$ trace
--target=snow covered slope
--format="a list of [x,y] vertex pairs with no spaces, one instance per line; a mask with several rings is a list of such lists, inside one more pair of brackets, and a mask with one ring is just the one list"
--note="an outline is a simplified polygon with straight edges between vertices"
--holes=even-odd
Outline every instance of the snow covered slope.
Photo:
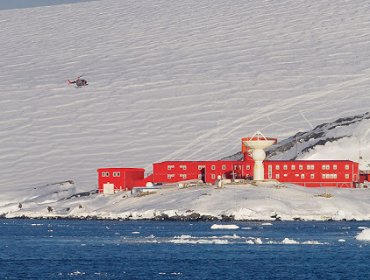
[[41,189],[32,190],[32,197],[16,200],[0,206],[0,215],[7,218],[22,217],[38,218],[43,217],[118,219],[172,219],[179,220],[183,219],[192,220],[218,219],[229,220],[357,220],[370,220],[370,193],[368,189],[306,188],[300,186],[284,185],[275,182],[261,183],[254,185],[228,185],[224,188],[220,189],[211,186],[180,188],[173,186],[167,186],[153,193],[145,195],[132,195],[128,192],[120,192],[113,195],[105,195],[88,192],[72,195],[68,194],[68,190],[73,190],[74,186],[69,181],[64,183],[45,186]]
[[[237,1],[102,0],[73,4],[0,11],[0,189],[14,190],[61,181],[74,180],[78,189],[89,190],[96,186],[96,168],[106,166],[150,167],[153,161],[177,159],[218,159],[237,152],[240,148],[240,138],[260,130],[266,135],[283,139],[301,131],[307,131],[321,123],[368,112],[370,97],[370,3],[364,0],[354,1],[322,1],[285,0]],[[82,73],[89,82],[89,87],[76,89],[67,85],[65,81]]]

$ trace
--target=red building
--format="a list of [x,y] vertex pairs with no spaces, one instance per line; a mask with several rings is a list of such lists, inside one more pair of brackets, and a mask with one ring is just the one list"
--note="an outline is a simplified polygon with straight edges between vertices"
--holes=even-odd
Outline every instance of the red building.
[[[144,169],[140,168],[104,168],[98,169],[98,188],[99,192],[108,192],[124,190],[130,190],[134,187],[140,187],[145,186],[147,182],[155,183],[173,183],[192,180],[199,180],[205,183],[214,184],[218,177],[234,180],[239,179],[252,179],[254,172],[254,161],[250,155],[250,149],[242,144],[243,160],[195,161],[166,161],[153,164],[153,172],[150,176],[144,177]],[[366,180],[370,181],[370,174],[361,173],[361,177],[358,163],[346,160],[263,160],[264,176],[265,180],[275,180],[281,182],[290,183],[308,187],[328,187],[349,188],[356,187],[358,183],[362,183]],[[243,138],[242,143],[246,140],[251,138]]]
[[226,179],[230,179],[251,178],[253,167],[253,161],[243,162],[245,161],[164,161],[166,162],[154,163],[153,166],[153,175],[152,177],[154,182],[171,183],[190,180],[200,180],[206,183],[214,183],[219,175]]
[[347,160],[297,160],[293,161],[264,161],[265,173],[265,179],[274,179],[280,182],[284,182],[291,183],[308,187],[332,187],[347,188],[356,187],[356,184],[359,180],[359,164],[355,162]]
[[101,193],[109,193],[117,191],[131,190],[140,180],[144,180],[144,174],[145,170],[141,168],[101,168],[97,170],[98,174],[98,191]]

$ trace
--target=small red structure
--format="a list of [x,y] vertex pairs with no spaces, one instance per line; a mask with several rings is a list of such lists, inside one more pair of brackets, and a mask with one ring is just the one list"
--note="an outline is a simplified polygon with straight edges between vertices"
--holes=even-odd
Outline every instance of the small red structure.
[[[173,183],[192,180],[197,180],[207,183],[214,184],[219,177],[232,180],[243,179],[252,179],[255,171],[255,162],[251,156],[251,149],[245,145],[245,141],[249,141],[253,138],[242,138],[242,146],[243,160],[195,161],[166,161],[153,164],[153,173],[145,178],[144,175],[145,170],[141,168],[102,168],[98,169],[98,189],[100,193],[111,193],[122,190],[132,190],[133,187],[145,186],[149,182],[154,184],[167,183]],[[306,187],[327,187],[350,188],[356,187],[360,183],[370,180],[370,172],[366,173],[362,172],[360,176],[359,163],[348,160],[265,160],[263,163],[263,169],[261,175],[265,180],[275,180],[281,182],[296,184]],[[276,142],[276,138],[264,138],[271,140]],[[259,161],[260,167],[262,161]]]
[[137,186],[137,182],[144,179],[144,174],[145,170],[142,168],[101,168],[97,170],[98,174],[98,193],[113,193],[117,191],[131,190],[134,186]]

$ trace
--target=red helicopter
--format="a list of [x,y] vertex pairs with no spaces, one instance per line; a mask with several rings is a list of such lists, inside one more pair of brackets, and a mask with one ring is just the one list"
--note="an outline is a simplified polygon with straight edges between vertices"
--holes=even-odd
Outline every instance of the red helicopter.
[[83,76],[79,76],[74,80],[68,80],[68,82],[67,80],[68,84],[75,84],[77,88],[84,87],[82,86],[87,86],[88,84],[86,80],[81,78]]

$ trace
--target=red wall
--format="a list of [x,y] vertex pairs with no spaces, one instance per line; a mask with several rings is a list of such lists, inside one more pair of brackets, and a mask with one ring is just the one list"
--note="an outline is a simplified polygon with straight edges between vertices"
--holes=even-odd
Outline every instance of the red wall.
[[358,163],[346,160],[342,161],[338,160],[318,161],[298,161],[264,161],[264,171],[265,179],[275,179],[281,182],[287,182],[310,187],[354,187],[353,182],[359,182],[359,174]]
[[[182,181],[201,179],[208,183],[214,183],[219,175],[229,179],[233,178],[243,178],[251,176],[253,168],[253,162],[233,161],[167,161],[153,164],[153,182],[172,183]],[[250,168],[247,170],[246,165]]]
[[131,190],[135,186],[137,182],[144,179],[144,169],[140,168],[102,168],[97,170],[98,172],[98,188],[99,192],[103,192],[103,185],[106,183],[110,183],[114,184],[114,190]]
[[[354,182],[359,182],[359,174],[358,163],[350,161],[304,161],[264,161],[264,165],[265,179],[273,179],[282,182],[287,182],[309,187],[354,187]],[[254,163],[253,161],[167,161],[153,164],[153,173],[152,178],[154,183],[172,183],[189,180],[202,179],[207,183],[214,184],[219,174],[226,179],[252,178]]]

